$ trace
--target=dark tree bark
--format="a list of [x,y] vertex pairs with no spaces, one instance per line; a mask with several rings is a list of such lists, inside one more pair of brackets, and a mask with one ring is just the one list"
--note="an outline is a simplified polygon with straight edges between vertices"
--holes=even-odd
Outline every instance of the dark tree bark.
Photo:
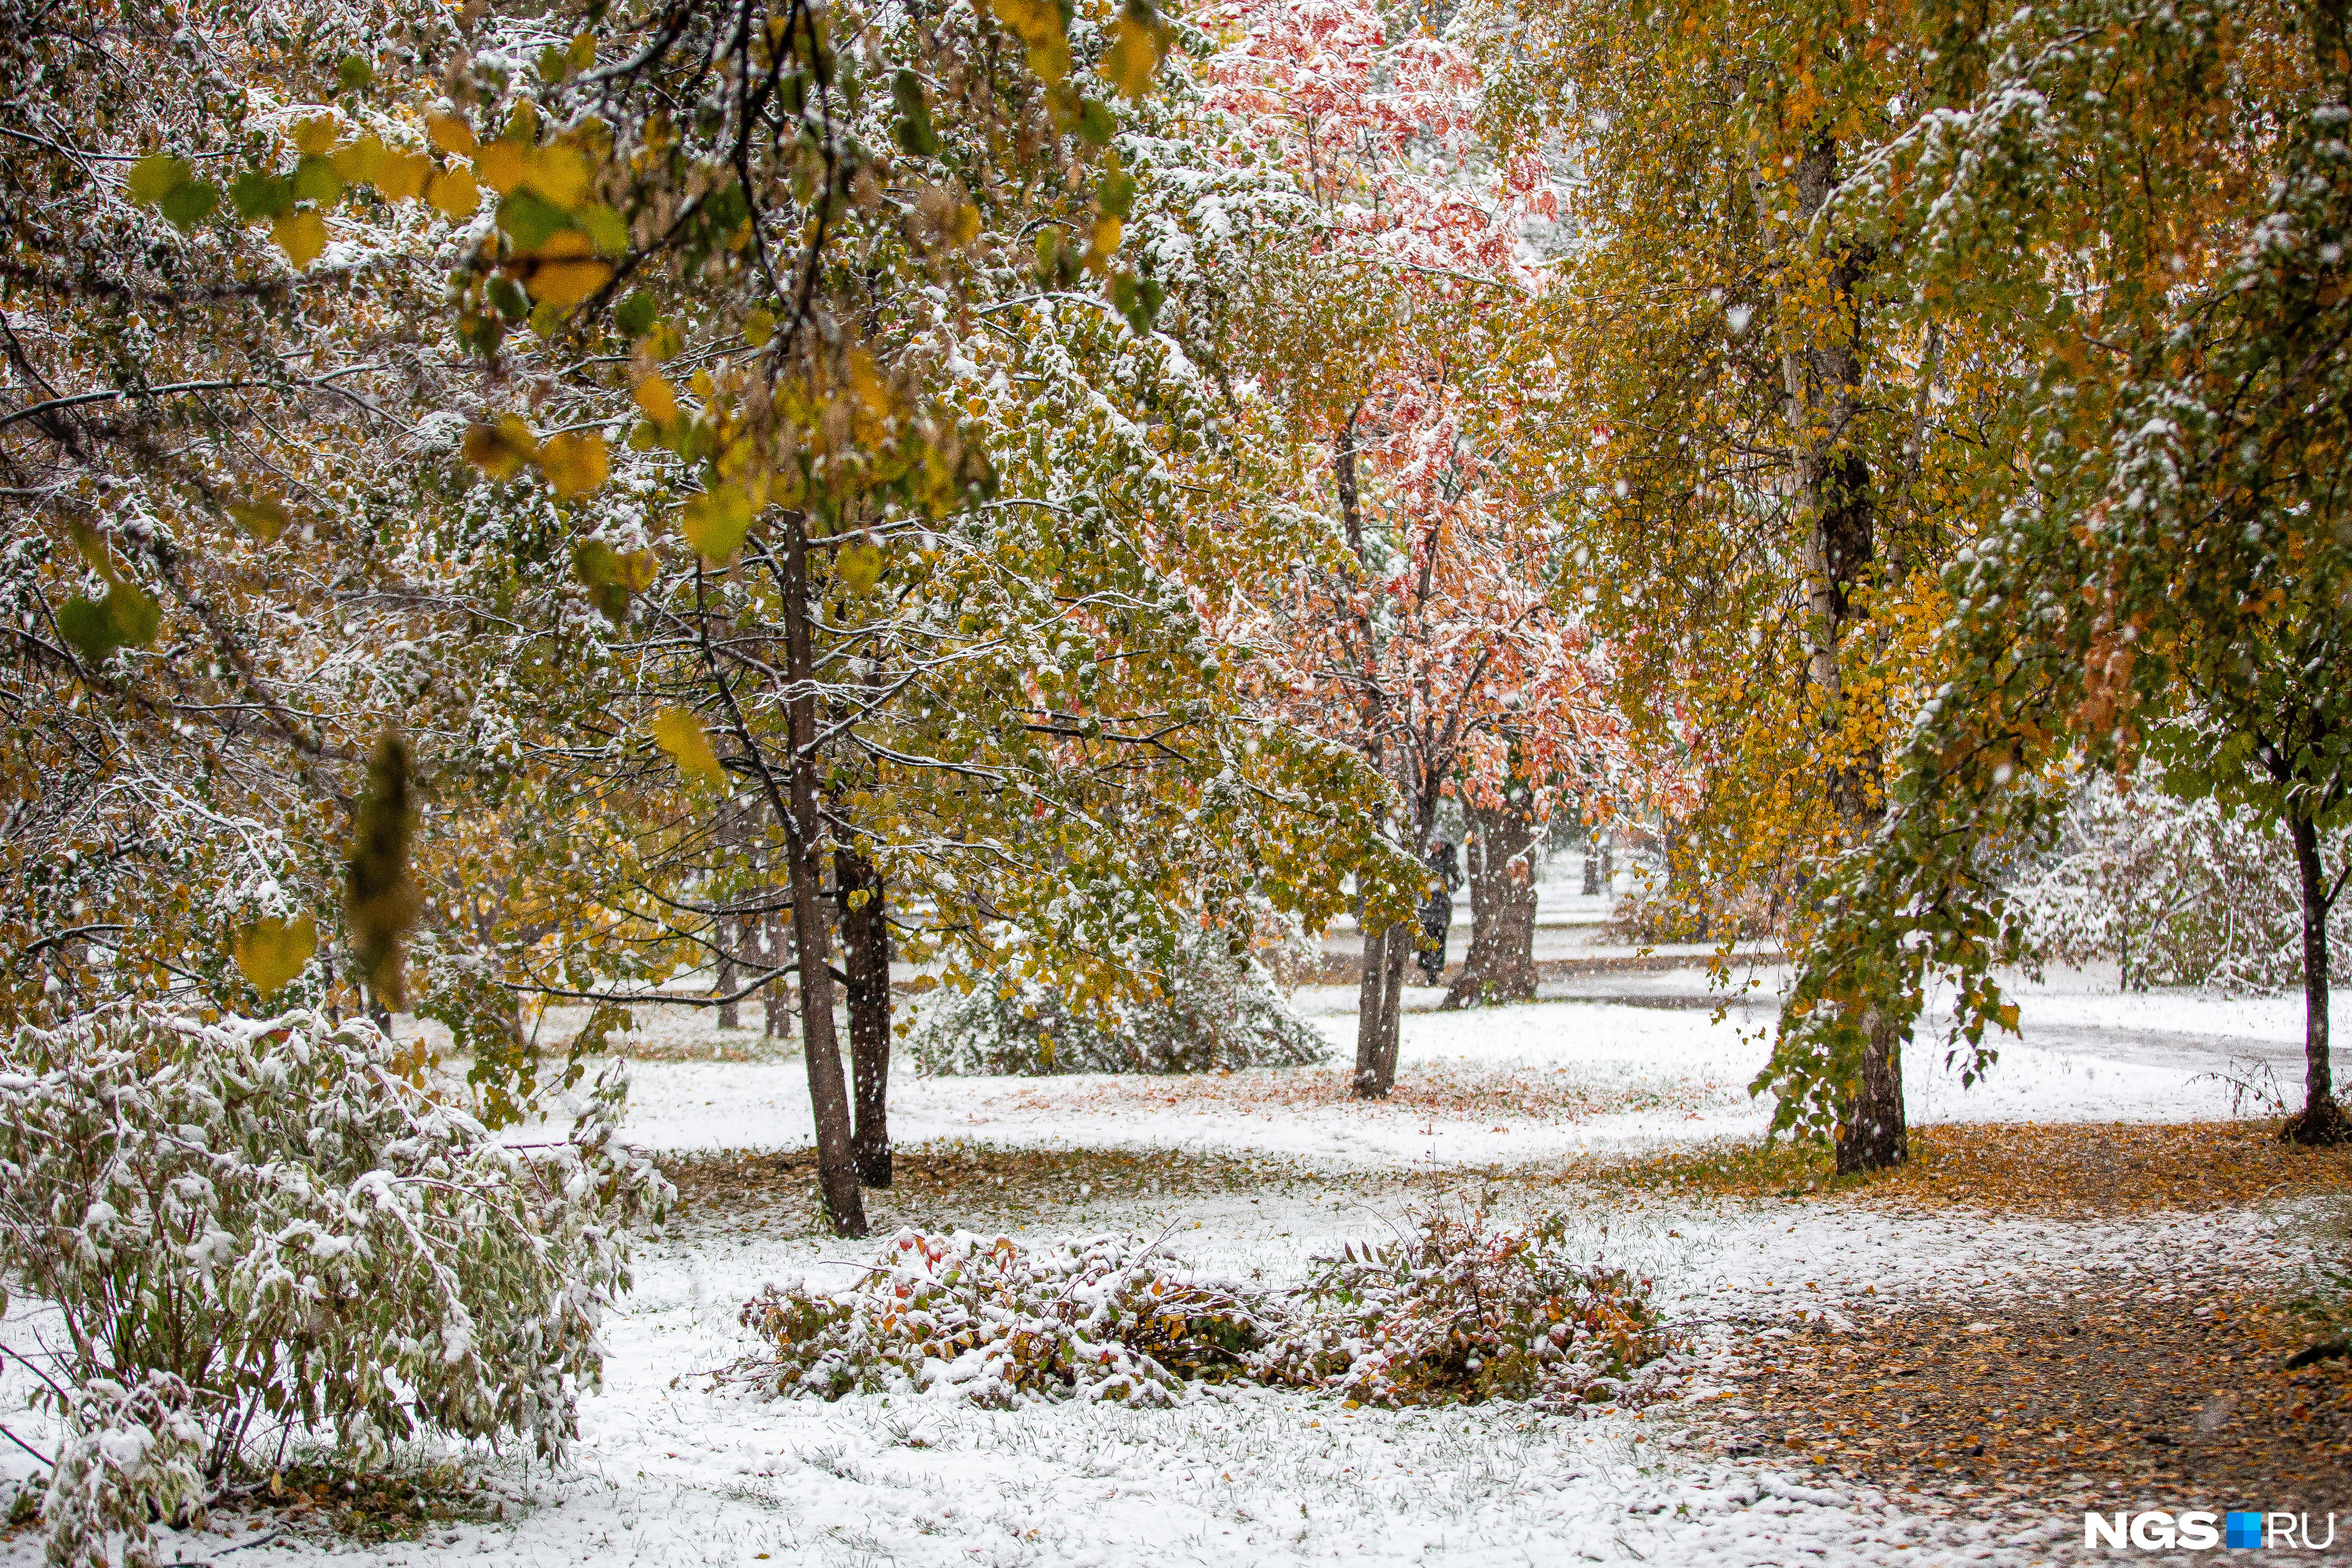
[[[717,952],[716,986],[723,999],[718,1009],[718,1026],[731,1031],[740,1027],[740,1002],[733,998],[740,984],[738,959],[749,925],[740,916],[721,912],[713,922]],[[728,864],[745,854],[748,835],[744,811],[731,799],[721,804],[714,837],[719,854],[718,862],[722,874],[733,868]]]
[[1472,913],[1472,934],[1465,963],[1440,1005],[1443,1011],[1485,1003],[1532,999],[1537,981],[1532,951],[1538,902],[1533,872],[1536,824],[1526,813],[1527,797],[1514,793],[1499,807],[1473,806],[1468,813],[1467,875]]
[[[761,990],[764,1034],[769,1039],[785,1038],[791,1026],[789,995],[783,979],[780,976],[771,980]],[[765,958],[772,966],[789,967],[784,962],[793,948],[788,915],[781,911],[763,916],[768,949]]]
[[2321,860],[2316,826],[2310,818],[2290,813],[2287,823],[2300,884],[2303,921],[2304,986],[2305,1004],[2305,1106],[2286,1124],[2285,1137],[2304,1144],[2344,1142],[2352,1130],[2333,1092],[2328,984],[2327,919],[2338,889],[2329,889]]
[[877,866],[853,847],[842,847],[835,853],[835,882],[839,892],[855,1110],[852,1146],[859,1178],[866,1187],[888,1188],[892,1181],[892,1154],[887,1119],[887,1094],[891,1039],[890,934],[885,909],[883,880]]
[[815,1126],[820,1185],[826,1211],[837,1235],[862,1237],[868,1230],[853,1151],[852,1112],[835,1024],[830,936],[823,890],[822,827],[817,808],[816,700],[810,626],[805,519],[798,514],[786,514],[782,612],[786,630],[790,799],[784,821],[801,1004],[803,1052]]

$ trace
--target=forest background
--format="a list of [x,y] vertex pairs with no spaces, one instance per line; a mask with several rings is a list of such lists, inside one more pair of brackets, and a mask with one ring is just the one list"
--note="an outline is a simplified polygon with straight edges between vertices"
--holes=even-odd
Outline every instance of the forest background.
[[[246,1329],[250,1365],[159,1384],[131,1339],[90,1328],[77,1431],[131,1424],[216,1480],[260,1410],[405,1430],[382,1381],[310,1386],[276,1361],[311,1332],[272,1248],[320,1199],[297,1167],[425,1162],[331,1223],[379,1226],[437,1317],[428,1357],[399,1297],[358,1327],[446,1429],[562,1442],[628,1225],[662,1190],[614,1141],[621,1080],[576,1095],[632,1005],[660,995],[798,1030],[829,1223],[862,1235],[865,1190],[892,1182],[887,1081],[908,998],[946,988],[1019,1020],[1047,1070],[1062,1040],[1178,1014],[1147,1066],[1179,1067],[1247,1000],[1254,955],[1352,919],[1364,935],[1352,1092],[1387,1095],[1441,837],[1463,836],[1476,927],[1449,1006],[1530,994],[1534,861],[1547,841],[1639,824],[1661,871],[1622,914],[1646,939],[1781,942],[1798,968],[1757,1093],[1851,1173],[1906,1161],[1906,1047],[1986,1073],[2019,1015],[2003,984],[2041,961],[2114,957],[2125,980],[2303,988],[2306,1077],[2289,1137],[2338,1142],[2326,982],[2344,963],[2351,510],[2342,489],[2352,61],[2340,5],[2074,0],[2000,15],[1973,5],[1121,0],[214,4],[0,2],[0,582],[11,636],[0,667],[0,992],[12,1190],[68,1195],[139,1171],[164,1297]],[[100,1203],[8,1210],[0,1261],[48,1300],[139,1300]],[[182,1279],[246,1245],[188,1216],[245,1182],[261,1210],[247,1299]],[[552,1163],[514,1164],[483,1140],[569,1094],[589,1110]],[[85,1445],[89,1529],[181,1482],[110,1482]],[[246,1142],[182,1186],[189,1126],[252,1114]],[[100,1108],[143,1131],[130,1164],[82,1170]],[[367,1029],[400,1012],[446,1030],[447,1061]],[[485,1279],[531,1310],[490,1335]]]
[[[1369,931],[1355,1084],[1376,1096],[1394,1079],[1396,996],[1442,816],[1465,826],[1479,929],[1454,1004],[1526,994],[1529,855],[1559,821],[1654,828],[1668,871],[1638,916],[1653,936],[1775,935],[1811,957],[1762,1089],[1857,1168],[1903,1158],[1898,1058],[1933,969],[1960,979],[1948,1044],[1989,1067],[2008,1008],[1995,970],[2046,952],[2206,945],[2190,969],[2309,985],[2311,1135],[2333,1136],[2324,994],[2347,800],[2337,700],[2347,528],[2333,489],[2341,31],[2327,6],[2074,5],[1990,22],[1960,5],[1763,16],[1703,6],[1050,5],[980,7],[182,8],[11,13],[5,466],[10,616],[5,1016],[49,1026],[135,1000],[219,1015],[412,1010],[446,1026],[494,1123],[570,1081],[628,1004],[684,973],[801,1022],[835,1219],[858,1227],[856,1167],[885,1182],[892,958],[960,989],[1044,985],[1080,1014],[1166,995],[1210,947],[1238,955],[1352,912]],[[2204,801],[2272,914],[2231,939],[2084,790],[2137,821]],[[551,1001],[593,1001],[592,1026],[551,1052],[531,1020]]]

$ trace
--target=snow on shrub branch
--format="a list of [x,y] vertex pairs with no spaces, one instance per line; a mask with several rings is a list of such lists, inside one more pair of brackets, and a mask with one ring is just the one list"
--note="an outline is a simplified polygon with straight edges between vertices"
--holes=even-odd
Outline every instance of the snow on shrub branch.
[[68,1436],[47,1504],[58,1560],[103,1563],[107,1532],[136,1528],[130,1550],[141,1552],[148,1507],[170,1518],[190,1510],[189,1473],[217,1489],[249,1446],[301,1431],[330,1439],[355,1464],[381,1463],[392,1443],[425,1431],[467,1438],[516,1435],[552,1459],[575,1435],[575,1394],[601,1376],[600,1314],[629,1284],[627,1227],[667,1204],[667,1184],[613,1137],[627,1087],[617,1067],[597,1083],[567,1141],[527,1152],[499,1146],[363,1019],[334,1026],[312,1012],[208,1024],[155,1008],[92,1016],[54,1031],[26,1029],[0,1048],[0,1279],[58,1311]]
[[1555,1409],[1643,1403],[1672,1391],[1682,1363],[1650,1300],[1650,1282],[1574,1254],[1560,1216],[1495,1226],[1483,1213],[1439,1211],[1393,1245],[1352,1247],[1316,1260],[1301,1287],[1279,1291],[1201,1279],[1158,1241],[1112,1237],[1034,1247],[959,1232],[944,1237],[901,1230],[845,1291],[772,1284],[742,1307],[740,1317],[770,1347],[736,1363],[734,1376],[780,1394],[838,1398],[854,1392],[917,1391],[1003,1407],[1027,1396],[1167,1405],[1196,1383],[1239,1379],[1337,1393],[1365,1403],[1394,1405],[1517,1398]]

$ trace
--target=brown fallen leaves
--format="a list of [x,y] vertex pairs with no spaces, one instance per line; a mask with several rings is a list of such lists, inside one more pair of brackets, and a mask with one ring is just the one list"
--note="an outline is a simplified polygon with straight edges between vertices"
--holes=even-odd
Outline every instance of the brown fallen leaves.
[[1735,1394],[1693,1406],[1694,1417],[1731,1452],[1761,1452],[1874,1485],[1919,1493],[1984,1497],[2053,1512],[2090,1508],[2352,1510],[2352,1373],[2341,1361],[2291,1374],[2276,1370],[2309,1331],[2272,1300],[2271,1280],[2247,1284],[2210,1268],[2161,1281],[2101,1275],[2059,1297],[2025,1301],[1943,1300],[1863,1315],[1853,1334],[1808,1323],[1783,1339],[1761,1339]]
[[1743,1196],[1817,1199],[1857,1196],[1927,1207],[1972,1206],[2004,1213],[2083,1214],[2159,1210],[2198,1210],[2352,1188],[2352,1148],[2308,1149],[2279,1142],[2275,1121],[2181,1123],[1951,1124],[1912,1129],[1912,1163],[1894,1172],[1836,1178],[1825,1151],[1743,1142],[1675,1151],[1652,1159],[1582,1169],[1575,1173],[1598,1182],[1619,1181],[1645,1189]]

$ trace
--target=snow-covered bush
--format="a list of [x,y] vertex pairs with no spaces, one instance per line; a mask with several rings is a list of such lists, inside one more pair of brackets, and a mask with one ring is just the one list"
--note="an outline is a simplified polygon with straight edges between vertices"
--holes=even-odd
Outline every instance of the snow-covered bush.
[[1305,1285],[1287,1291],[1201,1280],[1157,1243],[1112,1237],[1034,1247],[961,1233],[944,1238],[901,1231],[846,1290],[772,1285],[743,1306],[740,1320],[770,1346],[736,1365],[736,1376],[780,1394],[838,1398],[852,1392],[926,1391],[1002,1407],[1025,1396],[1168,1403],[1192,1383],[1243,1378],[1391,1405],[1516,1398],[1557,1407],[1639,1403],[1672,1386],[1671,1338],[1651,1306],[1648,1281],[1571,1258],[1564,1220],[1550,1215],[1520,1227],[1490,1227],[1481,1215],[1437,1214],[1417,1234],[1389,1247],[1352,1247],[1317,1260]]
[[185,1523],[200,1521],[205,1483],[201,1468],[207,1436],[191,1409],[191,1390],[170,1373],[150,1370],[142,1380],[128,1385],[102,1376],[76,1390],[65,1414],[68,1436],[51,1482],[44,1510],[50,1525],[47,1561],[74,1568],[110,1568],[108,1542],[118,1535],[125,1542],[124,1568],[152,1568],[157,1561],[148,1526],[151,1515]]
[[613,1141],[626,1083],[616,1068],[597,1085],[569,1139],[524,1152],[505,1148],[425,1082],[421,1068],[361,1019],[335,1027],[312,1012],[208,1024],[157,1009],[99,1015],[55,1031],[25,1030],[0,1048],[0,1279],[56,1309],[68,1436],[47,1504],[54,1550],[98,1563],[109,1532],[130,1530],[140,1552],[147,1513],[186,1510],[190,1475],[218,1487],[247,1447],[299,1430],[332,1442],[354,1464],[380,1463],[393,1442],[422,1431],[475,1438],[512,1433],[551,1458],[574,1436],[576,1393],[600,1377],[599,1316],[628,1282],[627,1226],[667,1201],[667,1183]]
[[982,981],[968,994],[942,988],[924,998],[907,1038],[907,1047],[919,1071],[942,1075],[1104,1072],[1181,1073],[1257,1066],[1305,1066],[1324,1060],[1328,1043],[1291,1012],[1259,965],[1229,952],[1215,932],[1187,935],[1164,972],[1165,986],[1154,1000],[1117,1003],[1107,1011],[1078,1006],[1055,987],[1014,973]]
[[1482,1213],[1440,1210],[1427,1216],[1418,1232],[1384,1246],[1354,1245],[1317,1259],[1297,1297],[1297,1320],[1256,1357],[1265,1376],[1345,1394],[1365,1403],[1410,1404],[1509,1398],[1563,1407],[1591,1403],[1638,1403],[1661,1392],[1671,1373],[1671,1338],[1651,1303],[1649,1281],[1586,1259],[1569,1239],[1565,1219],[1551,1214],[1518,1226],[1494,1226]]
[[[2259,993],[2294,988],[2302,983],[2301,901],[2294,859],[2284,831],[2244,812],[2229,815],[2212,799],[2182,801],[2150,786],[2121,787],[2106,773],[2093,773],[2080,781],[2068,804],[2059,845],[2016,878],[2010,893],[2044,963],[2115,962],[2124,990],[2184,984]],[[2352,979],[2352,901],[2339,900],[2329,921],[2332,979]],[[2341,843],[2326,847],[2329,865],[2340,860]]]
[[1030,1247],[966,1233],[934,1238],[909,1230],[888,1240],[856,1284],[840,1294],[772,1285],[742,1307],[740,1321],[773,1345],[773,1354],[742,1363],[740,1372],[778,1394],[814,1394],[825,1398],[896,1388],[950,1390],[979,1405],[1003,1407],[1024,1394],[1166,1404],[1189,1380],[1233,1375],[1265,1335],[1251,1308],[1236,1292],[1184,1278],[1173,1258],[1153,1242],[1110,1237]]

